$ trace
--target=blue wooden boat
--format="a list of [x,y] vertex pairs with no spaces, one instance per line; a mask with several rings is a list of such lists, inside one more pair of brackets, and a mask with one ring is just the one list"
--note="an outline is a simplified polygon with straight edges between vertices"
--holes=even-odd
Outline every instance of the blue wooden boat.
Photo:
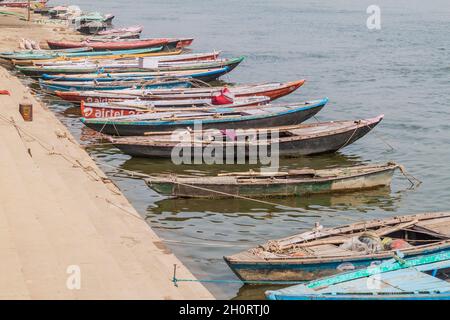
[[439,213],[427,213],[366,221],[333,228],[315,227],[310,231],[285,238],[276,240],[270,240],[264,244],[224,258],[235,274],[242,280],[259,281],[306,281],[343,272],[347,270],[365,268],[374,263],[390,259],[399,247],[407,258],[421,255],[438,253],[450,249],[450,211]]
[[316,280],[303,284],[293,286],[283,289],[266,292],[266,297],[271,300],[450,300],[450,284],[446,272],[450,270],[450,249],[439,253],[403,259],[400,251],[394,258],[377,265],[366,268]]
[[108,83],[122,81],[120,82],[129,81],[145,81],[159,79],[165,79],[169,78],[174,79],[182,78],[187,79],[198,79],[206,82],[215,80],[221,76],[222,76],[231,70],[227,67],[221,68],[183,71],[169,72],[149,72],[127,73],[110,73],[93,75],[84,77],[80,75],[66,75],[62,74],[58,75],[53,75],[43,74],[41,78],[44,80],[49,80],[61,83],[70,82],[78,84],[82,84],[84,82]]
[[87,127],[106,134],[124,136],[142,136],[149,132],[172,131],[177,129],[194,128],[196,124],[201,124],[203,129],[220,129],[257,128],[264,128],[283,125],[295,125],[307,120],[316,114],[324,107],[329,99],[324,99],[288,105],[268,105],[241,110],[243,108],[221,108],[215,109],[210,112],[197,113],[193,111],[191,112],[167,112],[143,114],[133,116],[106,118],[87,119],[83,118],[81,120]]
[[140,89],[160,89],[183,88],[189,88],[193,85],[191,82],[181,79],[179,80],[163,81],[141,82],[143,81],[135,82],[118,82],[113,84],[111,83],[105,85],[93,83],[84,83],[80,84],[70,83],[62,83],[51,81],[44,81],[40,79],[39,82],[41,89],[50,93],[57,91],[89,91],[94,90],[98,91],[115,90],[129,89],[133,88]]

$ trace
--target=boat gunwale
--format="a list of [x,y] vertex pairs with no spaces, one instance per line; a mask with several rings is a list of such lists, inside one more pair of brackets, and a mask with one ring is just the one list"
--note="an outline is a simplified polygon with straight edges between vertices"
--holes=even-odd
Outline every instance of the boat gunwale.
[[[351,126],[342,127],[336,130],[327,131],[325,130],[316,134],[304,135],[296,135],[278,138],[278,139],[270,143],[285,143],[312,139],[336,135],[364,128],[372,125],[375,127],[383,119],[381,115],[379,117],[370,119],[356,120],[359,121],[367,121],[367,123],[362,123]],[[135,137],[118,137],[110,138],[111,142],[118,145],[126,145],[155,146],[163,146],[167,147],[174,146],[191,146],[195,141],[188,142],[172,141],[170,139],[162,141],[154,140],[147,136],[139,136]],[[334,121],[317,123],[307,124],[299,124],[298,126],[302,128],[317,126],[322,124],[324,125],[331,122],[335,123],[339,122],[343,123],[348,122],[354,122],[354,120],[344,120],[342,121]],[[211,145],[224,145],[227,143],[223,141],[213,141],[208,144]],[[247,141],[242,143],[239,143],[235,141],[233,145],[235,146],[244,145],[251,145],[252,142]],[[277,127],[271,128],[262,128],[256,129],[257,131],[268,130],[269,133],[272,130],[277,129]],[[161,133],[161,136],[167,137],[171,135],[171,131],[166,134]],[[265,145],[259,141],[255,143],[260,146]],[[268,145],[270,142],[266,141]],[[158,137],[157,135],[152,138]],[[375,120],[372,123],[371,120]]]
[[[428,220],[438,219],[446,217],[450,217],[450,212],[434,212],[430,213],[424,213],[412,215],[398,216],[386,219],[376,219],[359,222],[338,227],[326,228],[322,229],[323,235],[306,240],[301,240],[301,236],[311,231],[280,239],[272,240],[263,244],[232,255],[223,257],[228,264],[235,265],[243,265],[247,264],[251,265],[266,264],[296,264],[301,265],[305,264],[318,263],[358,261],[389,258],[395,256],[396,250],[389,250],[378,253],[346,256],[338,255],[334,256],[330,256],[282,257],[261,257],[258,255],[250,252],[252,249],[263,248],[271,241],[280,242],[290,241],[298,237],[299,239],[298,243],[304,243],[318,240],[333,236],[338,236],[344,234],[371,229],[378,227],[385,227],[391,225],[395,226],[401,223],[410,222],[415,220],[419,220],[417,223]],[[403,254],[415,255],[430,249],[434,251],[446,249],[450,247],[450,237],[446,236],[449,238],[434,243],[415,246],[401,250]],[[241,255],[250,255],[254,259],[237,259]],[[290,246],[295,245],[295,243],[291,243]]]
[[[363,165],[354,167],[336,168],[324,169],[315,171],[326,171],[336,169],[338,170],[343,169],[357,170],[360,168],[368,170],[366,171],[353,174],[338,176],[317,177],[282,179],[277,179],[277,177],[268,175],[265,180],[261,176],[257,176],[257,179],[252,180],[253,176],[244,177],[249,181],[242,182],[237,180],[245,176],[233,176],[236,178],[234,185],[240,186],[253,185],[287,185],[299,183],[318,182],[318,183],[332,181],[338,181],[357,178],[377,174],[379,174],[397,169],[399,165],[395,163],[385,163],[387,164],[374,165],[369,167]],[[170,180],[171,175],[159,175],[155,176],[151,176],[143,180],[149,183],[162,184],[166,183],[175,184],[183,183],[184,184],[192,184],[192,182],[174,180]],[[216,176],[191,176],[187,177],[181,177],[181,179],[202,179],[221,178]],[[217,181],[217,183],[206,182],[196,183],[193,185],[209,186],[222,185],[223,181]],[[157,180],[166,177],[168,180]],[[274,178],[269,184],[267,180],[271,179]],[[286,177],[290,174],[281,176],[279,177]],[[345,190],[351,190],[350,188]]]

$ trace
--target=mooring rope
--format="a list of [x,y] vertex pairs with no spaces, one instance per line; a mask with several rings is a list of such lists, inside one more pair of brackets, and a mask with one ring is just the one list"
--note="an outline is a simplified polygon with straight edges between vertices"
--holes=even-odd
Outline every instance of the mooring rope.
[[177,278],[177,264],[174,264],[172,282],[177,288],[179,282],[192,282],[205,283],[228,284],[239,284],[268,285],[293,285],[302,284],[306,281],[283,281],[261,280],[246,280],[224,279],[189,279]]

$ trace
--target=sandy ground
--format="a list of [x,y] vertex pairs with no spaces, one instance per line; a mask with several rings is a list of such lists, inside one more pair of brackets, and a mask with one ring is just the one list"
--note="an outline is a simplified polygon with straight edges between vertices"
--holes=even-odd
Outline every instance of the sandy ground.
[[[0,90],[9,90],[12,96],[0,95],[0,299],[213,299],[212,295],[199,283],[181,283],[177,289],[171,282],[174,263],[178,265],[178,278],[193,278],[193,276],[167,248],[116,187],[105,175],[65,128],[47,108],[36,100],[19,80],[0,67]],[[39,39],[57,38],[55,28],[37,26],[0,16],[0,50],[12,50],[19,37]],[[34,120],[26,123],[18,112],[18,104],[25,101],[31,102],[34,107]]]
[[[79,40],[85,37],[80,34],[78,34],[62,25],[57,25],[53,23],[48,23],[49,20],[45,19],[42,15],[32,15],[32,21],[36,21],[31,28],[29,22],[20,20],[19,18],[10,16],[4,16],[0,15],[0,50],[3,51],[15,49],[18,49],[19,42],[21,38],[25,38],[34,40],[38,42],[42,45],[42,48],[46,48],[46,44],[45,40],[51,39],[54,40]],[[26,10],[22,9],[4,8],[0,7],[0,11],[7,11],[19,13],[26,15]]]

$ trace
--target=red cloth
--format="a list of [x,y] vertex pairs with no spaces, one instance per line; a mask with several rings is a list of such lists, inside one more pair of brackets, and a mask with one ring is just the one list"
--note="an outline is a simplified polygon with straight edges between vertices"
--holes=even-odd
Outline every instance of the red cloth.
[[234,100],[233,101],[233,97],[228,88],[224,88],[218,93],[213,95],[211,101],[212,99],[212,104],[217,105],[219,105],[232,104]]
[[10,92],[6,90],[0,90],[0,95],[10,95]]
[[392,241],[390,246],[392,250],[402,249],[405,248],[409,247],[409,243],[401,239],[397,239]]

